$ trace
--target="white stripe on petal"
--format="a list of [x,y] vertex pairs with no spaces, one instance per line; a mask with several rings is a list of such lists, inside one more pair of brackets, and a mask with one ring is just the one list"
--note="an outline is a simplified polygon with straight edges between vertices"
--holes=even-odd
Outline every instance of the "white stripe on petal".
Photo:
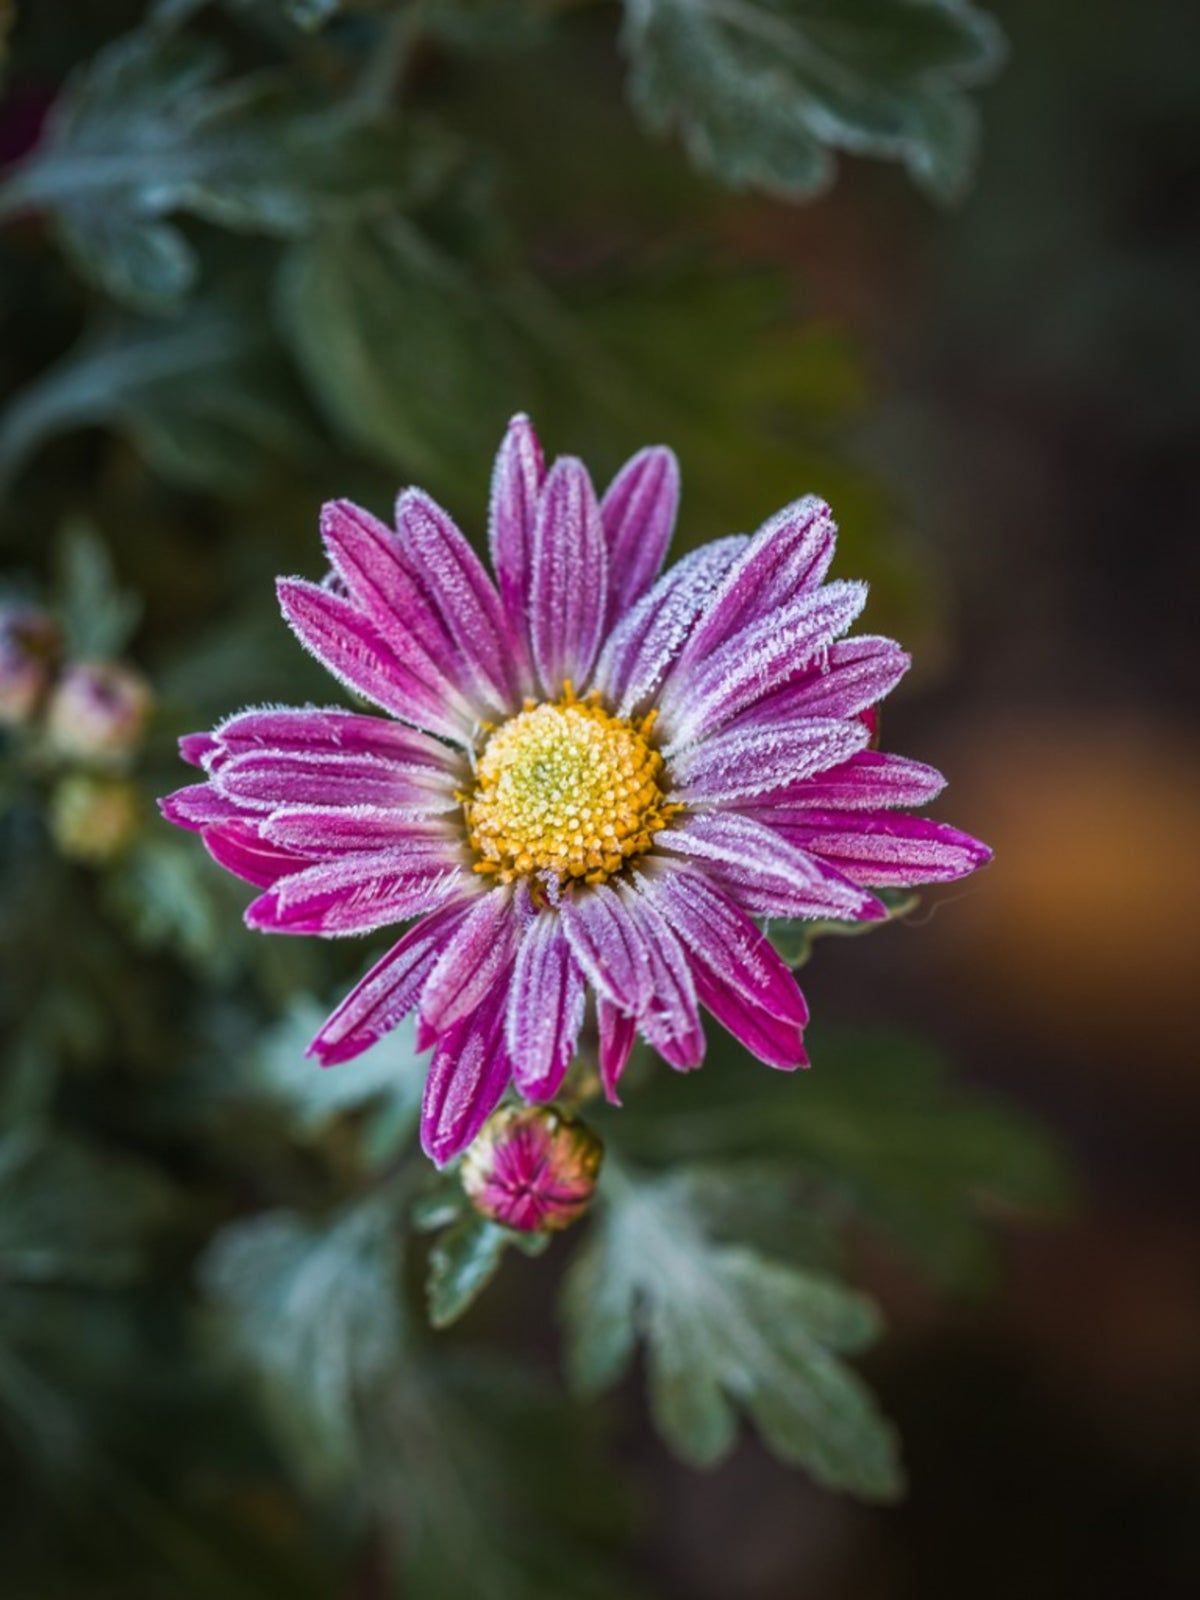
[[749,800],[798,783],[848,759],[867,745],[870,733],[861,722],[813,719],[800,723],[775,727],[735,728],[705,741],[671,761],[671,773],[675,787],[672,798],[703,805]]
[[690,816],[684,823],[661,831],[655,842],[655,852],[688,856],[702,863],[717,884],[753,915],[835,918],[849,920],[881,919],[885,911],[873,895],[786,841],[777,831],[736,812],[715,812]]
[[739,535],[712,542],[677,562],[620,622],[605,646],[593,682],[624,718],[648,707],[730,565],[748,542]]
[[670,728],[670,742],[664,753],[669,756],[714,731],[786,681],[788,677],[812,661],[851,625],[867,602],[866,584],[837,581],[758,619],[708,657],[672,674],[662,698],[662,712]]

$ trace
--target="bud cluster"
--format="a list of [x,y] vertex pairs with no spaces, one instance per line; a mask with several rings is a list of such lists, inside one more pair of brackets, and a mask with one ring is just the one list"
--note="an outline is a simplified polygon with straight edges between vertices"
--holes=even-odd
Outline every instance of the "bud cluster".
[[26,725],[35,718],[46,697],[54,677],[61,650],[61,639],[57,624],[49,614],[31,606],[9,605],[0,608],[0,726],[14,728]]
[[138,832],[140,805],[136,789],[122,774],[140,748],[152,711],[153,699],[147,681],[132,667],[117,661],[64,659],[62,632],[51,613],[26,603],[0,603],[0,727],[32,756],[35,768],[48,770],[54,783],[48,810],[50,830],[60,851],[69,858],[96,865],[111,860],[124,850]]

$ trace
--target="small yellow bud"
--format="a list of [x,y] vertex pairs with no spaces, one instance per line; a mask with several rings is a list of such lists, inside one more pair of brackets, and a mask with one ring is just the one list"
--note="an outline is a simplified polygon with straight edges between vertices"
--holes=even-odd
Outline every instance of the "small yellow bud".
[[109,864],[128,848],[140,831],[140,805],[136,788],[125,779],[91,774],[76,774],[59,783],[51,798],[50,825],[55,844],[64,857],[87,865],[100,866]]

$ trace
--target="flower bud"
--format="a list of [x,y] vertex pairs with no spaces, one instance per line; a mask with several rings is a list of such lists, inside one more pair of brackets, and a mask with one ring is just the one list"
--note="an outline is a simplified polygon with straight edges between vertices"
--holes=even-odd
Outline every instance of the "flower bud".
[[68,859],[95,866],[105,865],[117,858],[132,842],[140,828],[140,808],[136,788],[125,779],[92,774],[76,774],[59,783],[51,798],[50,825],[54,840],[61,854]]
[[47,729],[51,743],[58,753],[80,761],[104,764],[118,762],[134,752],[143,734],[152,703],[149,687],[139,673],[122,664],[105,662],[79,662],[66,667],[54,691],[47,711]]
[[0,608],[0,726],[16,727],[27,723],[36,711],[49,685],[60,646],[60,635],[54,620],[46,613],[30,606],[10,605]]
[[490,1117],[467,1152],[461,1170],[461,1182],[476,1211],[496,1222],[522,1232],[548,1232],[562,1230],[582,1216],[591,1202],[603,1157],[603,1143],[583,1122],[546,1106],[502,1106]]

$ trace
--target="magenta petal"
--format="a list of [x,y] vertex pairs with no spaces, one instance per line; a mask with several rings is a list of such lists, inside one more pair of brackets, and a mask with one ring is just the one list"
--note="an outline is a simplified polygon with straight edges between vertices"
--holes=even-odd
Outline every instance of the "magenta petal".
[[270,809],[280,805],[314,804],[329,807],[375,807],[439,813],[457,808],[453,779],[434,768],[397,763],[371,754],[353,752],[287,752],[258,750],[227,760],[212,776],[217,791],[249,808]]
[[366,755],[403,765],[430,768],[430,782],[436,773],[448,774],[460,783],[463,766],[461,754],[419,730],[378,716],[350,712],[340,708],[283,707],[266,706],[237,713],[218,726],[213,737],[229,758],[257,751],[296,754]]
[[604,1000],[637,1017],[650,1002],[651,978],[644,961],[643,940],[639,938],[615,891],[605,884],[574,891],[564,897],[559,910],[563,929],[573,954],[591,985]]
[[859,722],[828,719],[811,719],[790,725],[730,729],[695,746],[671,762],[676,794],[691,806],[764,799],[773,791],[792,789],[843,762],[866,746],[870,734]]
[[432,971],[420,997],[420,1015],[425,1028],[439,1035],[476,1007],[512,965],[518,917],[510,887],[500,887],[482,894],[456,930]]
[[512,695],[509,673],[510,647],[508,630],[498,594],[484,566],[450,516],[424,492],[410,488],[399,497],[396,509],[397,528],[409,567],[439,615],[478,696],[489,698],[495,709],[508,710]]
[[707,544],[676,563],[620,621],[605,644],[593,681],[625,718],[646,705],[656,693],[716,589],[748,540],[739,534]]
[[686,868],[657,872],[642,888],[684,943],[694,960],[708,968],[761,1009],[800,1029],[808,1023],[808,1009],[793,973],[754,922],[743,910],[699,873]]
[[584,974],[603,999],[634,1018],[647,1039],[673,1065],[685,1071],[702,1059],[704,1043],[690,971],[683,949],[663,919],[634,894],[597,885],[563,901],[560,913],[570,947]]
[[414,1009],[422,986],[442,951],[446,939],[474,901],[464,897],[421,919],[380,959],[331,1014],[313,1040],[308,1052],[327,1067],[347,1061],[366,1051]]
[[599,1036],[599,1071],[606,1098],[612,1105],[619,1105],[618,1086],[632,1051],[636,1036],[636,1023],[634,1018],[600,997],[597,1002],[597,1013]]
[[435,908],[462,886],[462,874],[430,863],[413,863],[407,851],[391,849],[319,863],[280,882],[246,908],[246,925],[267,932],[335,937],[367,932],[417,916]]
[[729,572],[703,621],[690,640],[684,660],[701,661],[764,614],[815,590],[821,584],[834,554],[836,530],[829,507],[817,497],[806,496],[770,518],[754,535],[740,560]]
[[873,636],[861,636],[834,642],[816,660],[800,670],[769,695],[756,702],[735,720],[738,727],[811,717],[853,717],[878,704],[892,691],[911,665],[911,657],[890,639]]
[[205,828],[202,834],[202,841],[214,860],[232,874],[260,888],[270,888],[282,878],[302,871],[312,864],[309,859],[262,838],[256,824],[235,819]]
[[566,679],[581,689],[591,673],[603,632],[607,599],[607,557],[600,513],[591,481],[582,463],[572,458],[562,458],[554,464],[542,489],[534,529],[528,605],[534,662],[547,697],[558,697]]
[[878,887],[903,887],[960,879],[990,861],[993,852],[981,842],[949,825],[902,813],[829,811],[807,813],[802,821],[788,822],[779,832],[798,847],[825,862],[856,883]]
[[816,776],[805,778],[755,800],[753,810],[760,820],[775,826],[788,821],[804,822],[807,813],[818,809],[841,810],[872,810],[925,804],[936,797],[946,785],[942,775],[930,766],[896,755],[863,749],[847,761]]
[[347,600],[301,579],[280,579],[276,587],[283,613],[302,645],[340,682],[398,717],[460,744],[470,742],[474,716],[466,702],[444,682],[430,682],[430,663],[414,640],[386,639],[375,625]]
[[281,807],[259,822],[264,837],[283,847],[311,857],[314,861],[383,850],[402,850],[414,869],[419,865],[432,870],[452,871],[460,864],[461,843],[443,822],[411,817],[395,810],[363,806],[351,809],[338,807]]
[[[725,724],[793,676],[802,667],[814,661],[852,624],[866,602],[866,585],[835,581],[755,620],[733,639],[717,647],[709,656],[678,664],[668,679],[661,701],[664,722],[669,730],[668,754],[687,747]],[[691,658],[695,634],[686,654]]]
[[513,649],[523,676],[529,664],[529,630],[526,600],[531,580],[533,534],[539,496],[545,475],[543,456],[538,438],[528,417],[519,414],[512,419],[495,461],[492,479],[489,526],[489,546]]
[[158,800],[159,809],[164,818],[176,826],[192,831],[198,831],[211,824],[244,815],[245,808],[218,793],[208,781],[186,786]]
[[651,900],[624,884],[617,897],[641,946],[639,958],[649,974],[650,990],[648,1001],[636,1018],[640,1031],[671,1066],[684,1072],[701,1064],[705,1050],[705,1038],[699,1016],[697,999],[691,968],[682,945]]
[[501,1098],[513,1075],[504,1037],[506,987],[499,984],[477,1010],[461,1020],[438,1041],[427,1076],[422,1109],[421,1142],[426,1153],[440,1168],[471,1142]]
[[431,682],[443,682],[465,692],[472,687],[466,663],[406,561],[403,545],[396,532],[350,501],[334,501],[323,506],[321,517],[322,542],[336,575],[341,579],[346,594],[387,640],[404,649],[407,656],[423,660],[419,672]]
[[708,876],[752,915],[829,918],[848,920],[881,920],[887,913],[880,902],[859,885],[805,851],[790,846],[780,832],[737,812],[700,813],[658,834],[655,850],[688,856],[701,863]]
[[212,734],[202,732],[181,736],[178,742],[179,753],[182,759],[189,764],[198,767],[203,767],[206,757],[217,749],[217,741]]
[[780,1019],[756,1004],[746,993],[727,981],[712,968],[695,961],[693,965],[693,975],[699,1000],[722,1026],[757,1058],[768,1065],[785,1071],[808,1066],[809,1060],[804,1046],[802,1029],[797,1025]]
[[753,922],[738,907],[695,872],[684,870],[658,873],[643,889],[688,948],[698,998],[729,1031],[758,1057],[776,1068],[790,1069],[808,1062],[803,1047],[803,1031],[809,1012],[793,974]]
[[674,453],[664,446],[644,448],[621,469],[601,501],[601,516],[608,549],[608,584],[607,621],[610,626],[646,593],[657,577],[670,543],[678,507],[680,487],[679,467]]
[[507,1050],[513,1062],[517,1089],[530,1101],[548,1101],[557,1093],[572,1059],[583,1018],[586,993],[583,977],[573,958],[557,913],[544,911],[534,916],[521,940],[513,970],[506,1017]]

